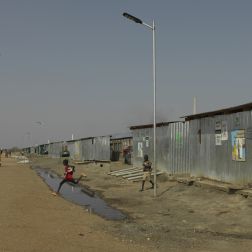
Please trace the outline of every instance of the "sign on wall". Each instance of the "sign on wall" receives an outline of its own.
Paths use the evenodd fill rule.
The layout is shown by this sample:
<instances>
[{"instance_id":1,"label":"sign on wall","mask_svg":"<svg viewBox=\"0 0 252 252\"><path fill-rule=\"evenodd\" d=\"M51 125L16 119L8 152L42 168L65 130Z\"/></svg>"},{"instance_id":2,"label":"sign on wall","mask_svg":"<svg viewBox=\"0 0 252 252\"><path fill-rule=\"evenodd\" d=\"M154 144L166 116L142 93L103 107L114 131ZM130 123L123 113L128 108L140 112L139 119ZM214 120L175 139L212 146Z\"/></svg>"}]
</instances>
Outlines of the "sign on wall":
<instances>
[{"instance_id":1,"label":"sign on wall","mask_svg":"<svg viewBox=\"0 0 252 252\"><path fill-rule=\"evenodd\" d=\"M144 138L144 139L146 147L149 147L149 137L147 136L145 137Z\"/></svg>"},{"instance_id":2,"label":"sign on wall","mask_svg":"<svg viewBox=\"0 0 252 252\"><path fill-rule=\"evenodd\" d=\"M224 141L228 140L228 134L227 121L222 121L221 128L221 137L222 141Z\"/></svg>"},{"instance_id":3,"label":"sign on wall","mask_svg":"<svg viewBox=\"0 0 252 252\"><path fill-rule=\"evenodd\" d=\"M138 142L138 150L137 154L138 152L137 156L142 158L143 156L143 143L142 142Z\"/></svg>"},{"instance_id":4,"label":"sign on wall","mask_svg":"<svg viewBox=\"0 0 252 252\"><path fill-rule=\"evenodd\" d=\"M218 146L222 145L222 141L221 143L222 138L221 129L222 129L221 125L222 127L221 121L216 121L215 124L215 144Z\"/></svg>"},{"instance_id":5,"label":"sign on wall","mask_svg":"<svg viewBox=\"0 0 252 252\"><path fill-rule=\"evenodd\" d=\"M227 121L216 121L215 124L215 144L220 146L221 144L222 146L222 141L227 141L228 139L228 132Z\"/></svg>"},{"instance_id":6,"label":"sign on wall","mask_svg":"<svg viewBox=\"0 0 252 252\"><path fill-rule=\"evenodd\" d=\"M215 144L218 145L222 145L222 135L220 134L215 134Z\"/></svg>"},{"instance_id":7,"label":"sign on wall","mask_svg":"<svg viewBox=\"0 0 252 252\"><path fill-rule=\"evenodd\" d=\"M245 156L245 130L235 130L231 132L232 151L232 160L237 161L246 161Z\"/></svg>"}]
</instances>

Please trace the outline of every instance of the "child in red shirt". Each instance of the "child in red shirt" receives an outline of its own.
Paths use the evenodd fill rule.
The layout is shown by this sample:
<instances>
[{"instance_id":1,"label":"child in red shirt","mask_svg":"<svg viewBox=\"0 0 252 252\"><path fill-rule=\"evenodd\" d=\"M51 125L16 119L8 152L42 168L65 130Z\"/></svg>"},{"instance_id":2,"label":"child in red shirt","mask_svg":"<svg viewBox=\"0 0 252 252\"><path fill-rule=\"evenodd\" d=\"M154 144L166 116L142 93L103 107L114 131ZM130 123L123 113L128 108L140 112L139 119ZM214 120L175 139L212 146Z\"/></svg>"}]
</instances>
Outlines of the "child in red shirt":
<instances>
[{"instance_id":1,"label":"child in red shirt","mask_svg":"<svg viewBox=\"0 0 252 252\"><path fill-rule=\"evenodd\" d=\"M76 184L80 183L78 182L83 178L81 177L86 177L86 176L83 172L81 175L77 180L73 178L74 167L73 166L69 166L68 161L66 158L64 161L63 159L64 170L65 170L64 174L64 178L60 183L58 188L57 193L53 193L53 195L57 195L59 192L61 188L64 183L69 182Z\"/></svg>"}]
</instances>

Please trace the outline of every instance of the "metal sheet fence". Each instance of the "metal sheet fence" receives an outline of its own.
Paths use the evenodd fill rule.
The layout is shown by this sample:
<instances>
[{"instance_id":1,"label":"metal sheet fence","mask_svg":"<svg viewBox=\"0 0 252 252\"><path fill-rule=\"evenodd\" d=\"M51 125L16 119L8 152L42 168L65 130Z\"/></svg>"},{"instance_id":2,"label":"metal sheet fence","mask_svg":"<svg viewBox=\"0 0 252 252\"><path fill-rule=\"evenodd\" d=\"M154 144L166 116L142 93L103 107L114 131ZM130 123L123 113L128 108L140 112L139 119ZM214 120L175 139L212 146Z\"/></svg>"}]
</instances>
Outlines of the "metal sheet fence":
<instances>
[{"instance_id":1,"label":"metal sheet fence","mask_svg":"<svg viewBox=\"0 0 252 252\"><path fill-rule=\"evenodd\" d=\"M81 160L85 161L86 160L110 160L110 137L108 136L106 137L98 137L86 139L81 140L81 145L80 143L81 150L80 152Z\"/></svg>"},{"instance_id":2,"label":"metal sheet fence","mask_svg":"<svg viewBox=\"0 0 252 252\"><path fill-rule=\"evenodd\" d=\"M251 154L252 146L252 120L251 111L244 111L231 114L203 118L190 121L190 162L192 175L205 177L225 182L237 183L242 184L246 184L252 181L252 152ZM233 160L232 155L234 151L234 141L236 141L233 134L238 130L244 133L245 144L240 147L242 152L245 150L244 156L245 160ZM226 125L226 137L224 138L220 135L219 125L224 125ZM221 134L223 134L224 130L222 127Z\"/></svg>"},{"instance_id":3,"label":"metal sheet fence","mask_svg":"<svg viewBox=\"0 0 252 252\"><path fill-rule=\"evenodd\" d=\"M165 171L171 174L181 174L190 173L189 152L189 138L188 134L189 126L188 122L175 122L164 126L156 127L156 153L157 169ZM132 130L133 134L133 165L136 166L141 167L143 162L143 157L146 153L149 157L150 161L153 161L153 128L144 128L140 129L136 129Z\"/></svg>"},{"instance_id":4,"label":"metal sheet fence","mask_svg":"<svg viewBox=\"0 0 252 252\"><path fill-rule=\"evenodd\" d=\"M82 161L89 160L95 160L94 149L94 142L93 138L89 138L91 139L84 139L81 141L82 153L81 159Z\"/></svg>"},{"instance_id":5,"label":"metal sheet fence","mask_svg":"<svg viewBox=\"0 0 252 252\"><path fill-rule=\"evenodd\" d=\"M64 142L62 141L63 142L50 143L48 147L48 156L55 158L59 158L60 156L61 151L62 153L62 149Z\"/></svg>"},{"instance_id":6,"label":"metal sheet fence","mask_svg":"<svg viewBox=\"0 0 252 252\"><path fill-rule=\"evenodd\" d=\"M104 137L96 137L95 144L95 156L96 160L110 161L110 136L106 136Z\"/></svg>"},{"instance_id":7,"label":"metal sheet fence","mask_svg":"<svg viewBox=\"0 0 252 252\"><path fill-rule=\"evenodd\" d=\"M81 152L82 154L81 149L81 142L82 141L78 140L74 142L74 152L73 159L76 160L81 160Z\"/></svg>"},{"instance_id":8,"label":"metal sheet fence","mask_svg":"<svg viewBox=\"0 0 252 252\"><path fill-rule=\"evenodd\" d=\"M81 159L82 160L98 160L109 161L110 159L110 137L108 136L103 136L101 137L97 137L86 139L81 140L81 145L80 143L81 149L80 153Z\"/></svg>"},{"instance_id":9,"label":"metal sheet fence","mask_svg":"<svg viewBox=\"0 0 252 252\"><path fill-rule=\"evenodd\" d=\"M70 158L76 160L82 161L89 160L98 160L109 161L110 159L110 136L103 136L101 137L96 137L84 139L68 141L69 142L63 142L50 143L48 146L48 155L51 157L60 157L60 155L62 151L63 145L67 145L67 148L70 153Z\"/></svg>"},{"instance_id":10,"label":"metal sheet fence","mask_svg":"<svg viewBox=\"0 0 252 252\"><path fill-rule=\"evenodd\" d=\"M70 154L70 158L73 159L74 159L75 153L75 141L69 141L65 144L67 144L67 150L68 150Z\"/></svg>"}]
</instances>

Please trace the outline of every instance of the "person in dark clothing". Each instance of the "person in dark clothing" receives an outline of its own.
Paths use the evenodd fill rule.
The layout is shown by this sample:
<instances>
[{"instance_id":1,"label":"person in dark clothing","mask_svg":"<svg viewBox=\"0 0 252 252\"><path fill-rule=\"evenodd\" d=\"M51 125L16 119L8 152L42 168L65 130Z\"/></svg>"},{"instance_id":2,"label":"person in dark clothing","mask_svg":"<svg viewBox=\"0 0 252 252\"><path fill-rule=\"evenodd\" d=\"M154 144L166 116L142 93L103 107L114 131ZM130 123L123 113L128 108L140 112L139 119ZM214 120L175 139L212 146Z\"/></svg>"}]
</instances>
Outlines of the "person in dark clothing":
<instances>
[{"instance_id":1,"label":"person in dark clothing","mask_svg":"<svg viewBox=\"0 0 252 252\"><path fill-rule=\"evenodd\" d=\"M140 191L144 191L144 185L146 180L147 180L151 183L152 187L150 188L154 188L154 184L151 179L152 164L148 159L148 155L144 155L143 169L143 173L142 188L141 187Z\"/></svg>"},{"instance_id":2,"label":"person in dark clothing","mask_svg":"<svg viewBox=\"0 0 252 252\"><path fill-rule=\"evenodd\" d=\"M60 183L56 193L54 192L53 191L53 195L55 195L59 194L59 192L61 188L64 183L68 182L76 184L80 183L78 182L83 178L81 177L86 177L86 176L83 172L81 175L78 179L74 179L73 176L74 170L74 166L70 166L67 159L65 159L64 161L63 159L64 170L65 170L64 174L64 178Z\"/></svg>"}]
</instances>

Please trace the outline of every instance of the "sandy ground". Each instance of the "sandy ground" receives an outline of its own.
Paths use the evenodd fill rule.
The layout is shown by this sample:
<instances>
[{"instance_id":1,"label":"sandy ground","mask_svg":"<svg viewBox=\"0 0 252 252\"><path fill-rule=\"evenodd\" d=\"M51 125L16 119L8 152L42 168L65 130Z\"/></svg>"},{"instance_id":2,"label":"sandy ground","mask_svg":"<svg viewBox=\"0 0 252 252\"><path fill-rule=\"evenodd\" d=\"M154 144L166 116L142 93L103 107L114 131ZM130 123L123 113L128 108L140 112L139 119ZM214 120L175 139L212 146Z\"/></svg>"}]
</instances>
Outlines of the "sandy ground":
<instances>
[{"instance_id":1,"label":"sandy ground","mask_svg":"<svg viewBox=\"0 0 252 252\"><path fill-rule=\"evenodd\" d=\"M0 251L168 251L172 252L181 251L190 252L194 251L215 252L247 252L252 251L252 199L211 189L206 189L182 184L175 181L170 181L166 175L158 176L158 194L156 198L153 197L153 190L148 189L148 183L144 192L139 192L140 183L134 183L121 178L108 175L109 171L122 169L123 165L118 163L104 164L101 168L100 163L81 165L76 165L76 178L83 171L89 176L81 182L105 199L110 205L119 209L128 215L128 219L121 221L108 221L94 214L90 214L81 207L68 202L61 197L52 197L50 189L30 167L32 165L54 170L58 174L63 175L63 167L58 159L40 158L32 158L32 164L18 164L12 159L3 159L1 170L2 180L0 194L1 203L0 208Z\"/></svg>"},{"instance_id":2,"label":"sandy ground","mask_svg":"<svg viewBox=\"0 0 252 252\"><path fill-rule=\"evenodd\" d=\"M147 247L137 245L132 241L124 240L107 231L106 226L112 224L94 215L91 215L80 207L68 202L62 198L52 196L48 187L36 173L32 170L28 164L17 164L16 159L6 158L2 158L0 192L0 252L9 252L16 251L20 252L41 251L59 251L63 252L94 251L146 251Z\"/></svg>"}]
</instances>

